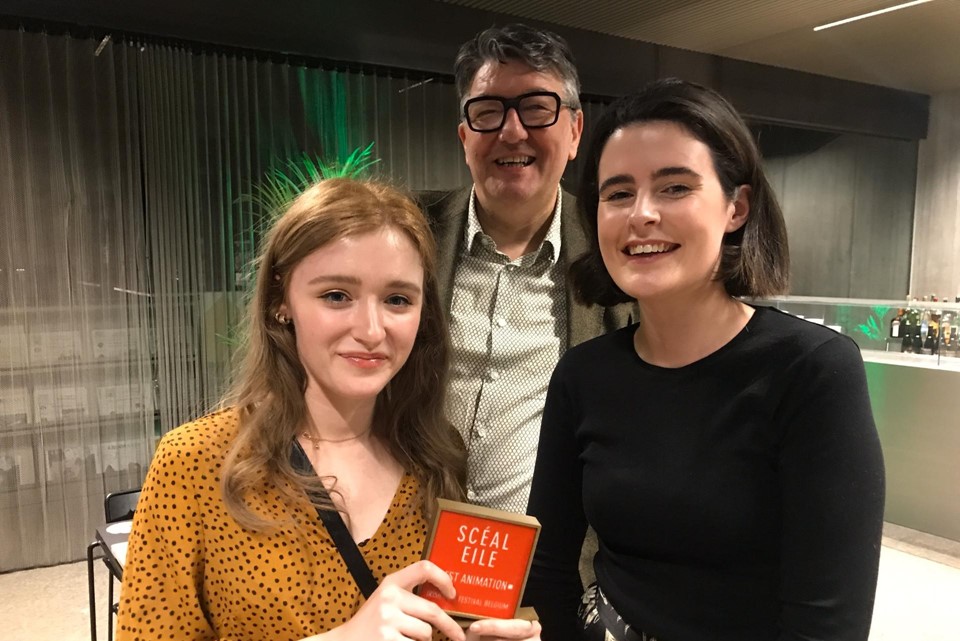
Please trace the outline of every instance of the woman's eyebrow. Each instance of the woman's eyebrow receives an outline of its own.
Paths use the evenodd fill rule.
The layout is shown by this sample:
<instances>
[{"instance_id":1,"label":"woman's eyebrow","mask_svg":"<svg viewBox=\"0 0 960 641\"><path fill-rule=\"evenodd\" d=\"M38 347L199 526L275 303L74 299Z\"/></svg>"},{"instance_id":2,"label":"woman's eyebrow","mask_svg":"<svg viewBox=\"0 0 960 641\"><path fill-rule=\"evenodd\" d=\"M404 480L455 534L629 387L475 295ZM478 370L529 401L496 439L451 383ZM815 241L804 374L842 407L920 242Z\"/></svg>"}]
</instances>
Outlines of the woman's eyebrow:
<instances>
[{"instance_id":1,"label":"woman's eyebrow","mask_svg":"<svg viewBox=\"0 0 960 641\"><path fill-rule=\"evenodd\" d=\"M618 174L603 181L600 185L598 191L603 191L607 188L614 185L629 184L633 184L634 180L632 177L626 174Z\"/></svg>"},{"instance_id":2,"label":"woman's eyebrow","mask_svg":"<svg viewBox=\"0 0 960 641\"><path fill-rule=\"evenodd\" d=\"M361 279L353 276L334 274L320 274L309 280L307 285L324 284L362 285ZM401 290L416 294L421 293L422 287L415 282L401 279L397 279L391 281L386 284L386 288Z\"/></svg>"},{"instance_id":3,"label":"woman's eyebrow","mask_svg":"<svg viewBox=\"0 0 960 641\"><path fill-rule=\"evenodd\" d=\"M655 180L663 177L683 175L700 180L702 180L702 176L697 172L685 166L670 166L659 169L651 173L651 179ZM630 185L635 183L634 179L629 174L618 174L604 180L599 186L598 191L603 191L609 187L620 185Z\"/></svg>"},{"instance_id":4,"label":"woman's eyebrow","mask_svg":"<svg viewBox=\"0 0 960 641\"><path fill-rule=\"evenodd\" d=\"M680 166L673 166L669 167L666 167L659 169L652 173L652 178L655 179L661 178L667 176L684 175L699 179L703 179L701 175L688 167Z\"/></svg>"}]
</instances>

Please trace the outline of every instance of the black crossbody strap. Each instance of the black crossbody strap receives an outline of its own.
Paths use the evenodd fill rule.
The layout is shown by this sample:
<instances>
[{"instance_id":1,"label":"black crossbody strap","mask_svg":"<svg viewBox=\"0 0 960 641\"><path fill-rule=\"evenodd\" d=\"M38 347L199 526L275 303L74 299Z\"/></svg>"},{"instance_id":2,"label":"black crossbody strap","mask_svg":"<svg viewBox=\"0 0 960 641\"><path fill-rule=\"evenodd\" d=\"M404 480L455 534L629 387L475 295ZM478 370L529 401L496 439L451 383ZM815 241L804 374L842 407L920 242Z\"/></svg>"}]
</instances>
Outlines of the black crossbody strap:
<instances>
[{"instance_id":1,"label":"black crossbody strap","mask_svg":"<svg viewBox=\"0 0 960 641\"><path fill-rule=\"evenodd\" d=\"M369 599L378 586L377 581L362 556L340 514L335 510L325 510L317 507L317 512L347 567L364 596ZM291 452L290 461L295 470L308 475L315 475L315 472L300 444L295 439ZM324 489L319 495L322 499L329 500L329 495Z\"/></svg>"}]
</instances>

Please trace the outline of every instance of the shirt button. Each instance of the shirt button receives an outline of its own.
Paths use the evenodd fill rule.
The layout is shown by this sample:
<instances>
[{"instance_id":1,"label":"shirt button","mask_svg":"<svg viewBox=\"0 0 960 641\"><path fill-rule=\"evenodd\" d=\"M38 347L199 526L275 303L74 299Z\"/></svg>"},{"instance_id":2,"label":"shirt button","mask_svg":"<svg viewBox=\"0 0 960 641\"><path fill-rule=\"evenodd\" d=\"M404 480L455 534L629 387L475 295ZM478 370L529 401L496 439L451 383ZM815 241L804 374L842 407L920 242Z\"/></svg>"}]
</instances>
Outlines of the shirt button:
<instances>
[{"instance_id":1,"label":"shirt button","mask_svg":"<svg viewBox=\"0 0 960 641\"><path fill-rule=\"evenodd\" d=\"M496 318L495 323L498 327L502 327L506 326L507 322L505 318L501 317L497 317L499 318Z\"/></svg>"},{"instance_id":2,"label":"shirt button","mask_svg":"<svg viewBox=\"0 0 960 641\"><path fill-rule=\"evenodd\" d=\"M505 268L507 271L511 272L515 270L517 266L513 264L507 264Z\"/></svg>"},{"instance_id":3,"label":"shirt button","mask_svg":"<svg viewBox=\"0 0 960 641\"><path fill-rule=\"evenodd\" d=\"M477 423L474 428L474 432L477 437L482 438L485 436L485 428L484 430L485 425L482 423Z\"/></svg>"},{"instance_id":4,"label":"shirt button","mask_svg":"<svg viewBox=\"0 0 960 641\"><path fill-rule=\"evenodd\" d=\"M498 381L500 377L500 373L496 370L491 370L489 373L489 378L493 381Z\"/></svg>"},{"instance_id":5,"label":"shirt button","mask_svg":"<svg viewBox=\"0 0 960 641\"><path fill-rule=\"evenodd\" d=\"M467 493L467 499L471 501L475 501L477 497L477 496L473 489L469 489Z\"/></svg>"}]
</instances>

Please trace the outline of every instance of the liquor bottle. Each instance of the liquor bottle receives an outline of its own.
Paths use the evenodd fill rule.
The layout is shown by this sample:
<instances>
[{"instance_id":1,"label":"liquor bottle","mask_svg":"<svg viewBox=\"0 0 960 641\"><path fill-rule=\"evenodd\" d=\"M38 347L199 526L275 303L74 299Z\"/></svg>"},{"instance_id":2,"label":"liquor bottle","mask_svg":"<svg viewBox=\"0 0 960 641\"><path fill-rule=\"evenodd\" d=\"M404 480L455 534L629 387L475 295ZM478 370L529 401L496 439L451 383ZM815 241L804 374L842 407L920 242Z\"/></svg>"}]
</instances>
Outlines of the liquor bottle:
<instances>
[{"instance_id":1,"label":"liquor bottle","mask_svg":"<svg viewBox=\"0 0 960 641\"><path fill-rule=\"evenodd\" d=\"M901 352L908 353L914 353L916 340L915 333L919 331L919 313L915 305L916 299L907 294L907 305L904 318L901 322L900 332L903 337L901 345Z\"/></svg>"},{"instance_id":2,"label":"liquor bottle","mask_svg":"<svg viewBox=\"0 0 960 641\"><path fill-rule=\"evenodd\" d=\"M921 353L927 355L935 355L938 344L938 336L936 327L930 326L927 331L926 338L924 339Z\"/></svg>"},{"instance_id":3,"label":"liquor bottle","mask_svg":"<svg viewBox=\"0 0 960 641\"><path fill-rule=\"evenodd\" d=\"M930 331L937 331L939 336L939 325L942 314L942 310L936 307L930 309L929 325ZM931 302L938 302L938 298L935 294L931 294Z\"/></svg>"},{"instance_id":4,"label":"liquor bottle","mask_svg":"<svg viewBox=\"0 0 960 641\"><path fill-rule=\"evenodd\" d=\"M912 336L913 326L910 318L908 315L904 320L901 333L903 337L901 341L900 351L904 353L908 353L912 352Z\"/></svg>"},{"instance_id":5,"label":"liquor bottle","mask_svg":"<svg viewBox=\"0 0 960 641\"><path fill-rule=\"evenodd\" d=\"M954 312L950 330L950 341L952 349L949 355L956 357L960 355L960 312ZM960 304L960 294L958 294L955 299L955 304Z\"/></svg>"},{"instance_id":6,"label":"liquor bottle","mask_svg":"<svg viewBox=\"0 0 960 641\"><path fill-rule=\"evenodd\" d=\"M900 332L902 336L900 351L904 353L908 353L912 352L912 338L913 326L911 317L909 313L905 314L905 315L900 328Z\"/></svg>"},{"instance_id":7,"label":"liquor bottle","mask_svg":"<svg viewBox=\"0 0 960 641\"><path fill-rule=\"evenodd\" d=\"M918 311L920 315L920 326L929 328L930 314L930 308L925 304ZM923 303L929 303L929 296L923 296L922 301Z\"/></svg>"},{"instance_id":8,"label":"liquor bottle","mask_svg":"<svg viewBox=\"0 0 960 641\"><path fill-rule=\"evenodd\" d=\"M912 345L912 352L920 355L928 332L928 326L922 322L922 316L918 310L915 317L915 321Z\"/></svg>"},{"instance_id":9,"label":"liquor bottle","mask_svg":"<svg viewBox=\"0 0 960 641\"><path fill-rule=\"evenodd\" d=\"M901 338L901 324L905 311L903 308L899 308L896 315L891 319L890 326L890 330L889 334L890 338L897 339Z\"/></svg>"},{"instance_id":10,"label":"liquor bottle","mask_svg":"<svg viewBox=\"0 0 960 641\"><path fill-rule=\"evenodd\" d=\"M945 354L950 351L952 346L951 339L951 330L954 323L954 315L952 311L948 310L943 310L940 320L939 326L940 346L940 353Z\"/></svg>"}]
</instances>

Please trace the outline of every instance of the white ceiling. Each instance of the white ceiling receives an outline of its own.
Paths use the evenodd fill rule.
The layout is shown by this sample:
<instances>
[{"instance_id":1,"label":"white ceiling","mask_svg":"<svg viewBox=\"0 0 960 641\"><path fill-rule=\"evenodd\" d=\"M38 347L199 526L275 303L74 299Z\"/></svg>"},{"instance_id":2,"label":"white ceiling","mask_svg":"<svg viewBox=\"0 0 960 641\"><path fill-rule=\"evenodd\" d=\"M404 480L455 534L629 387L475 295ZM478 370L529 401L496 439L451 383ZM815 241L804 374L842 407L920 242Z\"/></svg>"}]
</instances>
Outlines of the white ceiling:
<instances>
[{"instance_id":1,"label":"white ceiling","mask_svg":"<svg viewBox=\"0 0 960 641\"><path fill-rule=\"evenodd\" d=\"M928 94L960 88L960 0L937 0L814 33L814 26L901 4L901 0L444 0L451 3L675 47Z\"/></svg>"}]
</instances>

